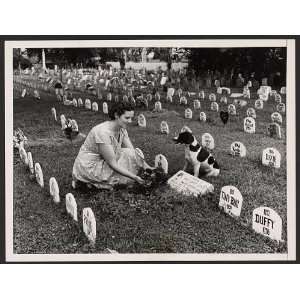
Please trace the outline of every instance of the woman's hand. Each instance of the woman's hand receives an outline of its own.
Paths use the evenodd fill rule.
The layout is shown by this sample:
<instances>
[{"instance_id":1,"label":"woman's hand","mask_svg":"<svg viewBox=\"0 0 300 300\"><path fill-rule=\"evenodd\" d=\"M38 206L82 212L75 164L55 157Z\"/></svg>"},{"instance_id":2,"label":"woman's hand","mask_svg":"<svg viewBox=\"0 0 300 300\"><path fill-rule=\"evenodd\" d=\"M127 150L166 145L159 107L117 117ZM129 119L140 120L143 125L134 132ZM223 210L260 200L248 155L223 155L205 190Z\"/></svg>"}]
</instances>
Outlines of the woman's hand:
<instances>
[{"instance_id":1,"label":"woman's hand","mask_svg":"<svg viewBox=\"0 0 300 300\"><path fill-rule=\"evenodd\" d=\"M140 184L144 184L145 182L141 177L137 176L135 176L134 180Z\"/></svg>"}]
</instances>

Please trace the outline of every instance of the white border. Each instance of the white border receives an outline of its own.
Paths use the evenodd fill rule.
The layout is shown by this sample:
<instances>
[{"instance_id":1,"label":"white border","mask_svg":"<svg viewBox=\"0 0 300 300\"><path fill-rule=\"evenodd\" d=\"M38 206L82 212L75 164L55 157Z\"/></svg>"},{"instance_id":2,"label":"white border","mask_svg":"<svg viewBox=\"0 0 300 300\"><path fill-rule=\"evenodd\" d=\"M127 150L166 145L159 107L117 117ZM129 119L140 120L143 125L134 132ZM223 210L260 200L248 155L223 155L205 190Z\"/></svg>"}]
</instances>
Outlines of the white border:
<instances>
[{"instance_id":1,"label":"white border","mask_svg":"<svg viewBox=\"0 0 300 300\"><path fill-rule=\"evenodd\" d=\"M66 261L231 261L292 260L296 260L296 223L295 162L295 51L295 40L271 39L269 40L241 39L239 40L111 40L53 41L11 41L5 42L5 119L6 128L5 143L6 158L5 162L6 206L6 261ZM13 53L12 48L36 48L99 47L144 47L156 47L271 47L287 47L287 158L287 216L288 254L115 254L13 254L13 147L12 143L13 125Z\"/></svg>"}]
</instances>

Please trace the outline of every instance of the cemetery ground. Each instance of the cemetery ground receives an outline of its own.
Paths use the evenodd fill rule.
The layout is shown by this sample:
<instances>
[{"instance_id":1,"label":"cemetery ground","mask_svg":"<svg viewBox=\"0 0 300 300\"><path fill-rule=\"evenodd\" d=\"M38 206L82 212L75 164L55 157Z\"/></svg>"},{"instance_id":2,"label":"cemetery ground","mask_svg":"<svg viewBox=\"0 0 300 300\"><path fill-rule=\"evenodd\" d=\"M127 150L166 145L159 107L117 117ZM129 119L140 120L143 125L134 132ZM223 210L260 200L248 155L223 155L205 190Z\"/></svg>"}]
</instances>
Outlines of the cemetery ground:
<instances>
[{"instance_id":1,"label":"cemetery ground","mask_svg":"<svg viewBox=\"0 0 300 300\"><path fill-rule=\"evenodd\" d=\"M192 105L180 106L178 97L174 96L174 103L167 103L162 96L162 106L166 111L159 113L151 113L155 100L149 103L149 110L137 108L135 114L136 120L140 110L146 115L147 128L137 127L136 121L127 129L134 146L142 150L148 163L154 166L154 156L160 153L165 155L169 163L169 176L174 174L184 166L184 146L174 144L172 139L184 125L190 126L199 143L203 133L208 132L214 137L216 146L213 152L221 168L220 177L204 179L214 185L214 194L202 197L184 196L173 191L166 185L162 185L147 195L126 190L80 192L71 188L73 162L83 141L80 137L72 142L64 137L59 120L60 113L71 117L77 121L81 133L87 134L93 126L109 119L101 110L103 101L97 100L96 96L73 92L73 97L88 98L99 103L99 112L88 111L83 107L64 106L53 94L41 92L41 101L31 96L22 97L14 95L14 128L20 127L28 139L27 152L31 151L34 162L40 162L43 171L45 185L43 189L34 181L30 180L28 172L19 157L19 153L14 153L14 200L14 252L18 254L29 253L55 254L64 253L107 253L107 248L123 253L287 253L286 243L279 244L251 230L252 223L252 211L259 206L266 206L272 208L281 216L283 223L283 241L287 239L286 213L287 189L286 164L286 145L285 114L282 129L282 140L277 140L266 135L267 124L271 122L270 116L276 105L272 99L265 103L264 110L257 111L256 126L256 134L251 134L243 132L243 121L248 107L254 107L255 94L247 106L237 110L237 116L230 116L228 123L224 126L217 112L210 111L210 100L201 100L201 110L195 111ZM221 188L226 185L233 185L239 189L244 199L240 219L234 219L218 208ZM82 230L82 210L86 207L91 207L95 215L97 226L97 236L95 245L90 245ZM274 169L263 166L261 162L262 150L268 147L275 147L281 154L281 169ZM74 195L78 208L78 224L65 211L65 195L70 192ZM54 203L49 193L49 177L56 177L59 186L61 203ZM235 141L240 141L246 146L247 156L243 158L230 156L230 145ZM161 134L159 130L161 121L167 121L170 129L170 135ZM187 106L193 110L193 120L184 119L184 110ZM199 122L199 111L205 111L208 118L207 123ZM56 107L58 123L51 116L51 107ZM218 102L221 110L227 110L227 105Z\"/></svg>"}]
</instances>

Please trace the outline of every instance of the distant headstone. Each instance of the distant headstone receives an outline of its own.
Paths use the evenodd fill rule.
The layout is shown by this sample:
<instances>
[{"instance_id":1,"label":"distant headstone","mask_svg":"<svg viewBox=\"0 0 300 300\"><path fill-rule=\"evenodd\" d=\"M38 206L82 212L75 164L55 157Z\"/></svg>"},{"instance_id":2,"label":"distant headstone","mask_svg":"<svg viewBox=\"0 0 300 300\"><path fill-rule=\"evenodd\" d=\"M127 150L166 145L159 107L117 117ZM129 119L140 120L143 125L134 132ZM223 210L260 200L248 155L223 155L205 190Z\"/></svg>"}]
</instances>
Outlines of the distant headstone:
<instances>
[{"instance_id":1,"label":"distant headstone","mask_svg":"<svg viewBox=\"0 0 300 300\"><path fill-rule=\"evenodd\" d=\"M94 244L96 240L96 222L94 214L91 208L87 207L89 208L84 208L82 213L83 221L83 230L86 236L91 243Z\"/></svg>"},{"instance_id":2,"label":"distant headstone","mask_svg":"<svg viewBox=\"0 0 300 300\"><path fill-rule=\"evenodd\" d=\"M86 99L85 102L85 108L91 110L91 100L90 99Z\"/></svg>"},{"instance_id":3,"label":"distant headstone","mask_svg":"<svg viewBox=\"0 0 300 300\"><path fill-rule=\"evenodd\" d=\"M171 188L176 190L176 191L185 195L203 196L209 193L212 193L214 189L213 185L192 175L187 173L184 171L180 170L168 180L168 183Z\"/></svg>"},{"instance_id":4,"label":"distant headstone","mask_svg":"<svg viewBox=\"0 0 300 300\"><path fill-rule=\"evenodd\" d=\"M165 156L161 154L159 154L155 156L155 168L161 167L164 171L164 173L168 174L168 162Z\"/></svg>"},{"instance_id":5,"label":"distant headstone","mask_svg":"<svg viewBox=\"0 0 300 300\"><path fill-rule=\"evenodd\" d=\"M154 97L156 101L160 101L160 96L159 92L156 92Z\"/></svg>"},{"instance_id":6,"label":"distant headstone","mask_svg":"<svg viewBox=\"0 0 300 300\"><path fill-rule=\"evenodd\" d=\"M280 94L286 94L286 87L281 87L280 92Z\"/></svg>"},{"instance_id":7,"label":"distant headstone","mask_svg":"<svg viewBox=\"0 0 300 300\"><path fill-rule=\"evenodd\" d=\"M96 112L98 111L98 103L97 102L93 102L92 105L92 110Z\"/></svg>"},{"instance_id":8,"label":"distant headstone","mask_svg":"<svg viewBox=\"0 0 300 300\"><path fill-rule=\"evenodd\" d=\"M232 186L223 186L221 190L219 203L219 207L222 207L226 213L230 215L235 217L239 217L240 216L243 200L243 198L240 192L236 187Z\"/></svg>"},{"instance_id":9,"label":"distant headstone","mask_svg":"<svg viewBox=\"0 0 300 300\"><path fill-rule=\"evenodd\" d=\"M251 117L247 117L245 118L244 119L244 132L251 133L255 133L255 119Z\"/></svg>"},{"instance_id":10,"label":"distant headstone","mask_svg":"<svg viewBox=\"0 0 300 300\"><path fill-rule=\"evenodd\" d=\"M157 112L163 111L162 110L162 106L160 101L156 101L155 104L155 108L153 109Z\"/></svg>"},{"instance_id":11,"label":"distant headstone","mask_svg":"<svg viewBox=\"0 0 300 300\"><path fill-rule=\"evenodd\" d=\"M259 94L259 99L264 101L268 101L268 94L266 94L262 93L264 94Z\"/></svg>"},{"instance_id":12,"label":"distant headstone","mask_svg":"<svg viewBox=\"0 0 300 300\"><path fill-rule=\"evenodd\" d=\"M208 149L213 150L215 148L215 144L214 139L211 134L207 133L204 133L202 136L201 142L202 140L202 146Z\"/></svg>"},{"instance_id":13,"label":"distant headstone","mask_svg":"<svg viewBox=\"0 0 300 300\"><path fill-rule=\"evenodd\" d=\"M59 203L60 201L59 189L56 179L53 177L51 177L49 181L49 184L50 194L53 198L53 200L55 203Z\"/></svg>"},{"instance_id":14,"label":"distant headstone","mask_svg":"<svg viewBox=\"0 0 300 300\"><path fill-rule=\"evenodd\" d=\"M246 112L247 117L251 117L255 119L256 117L256 112L254 108L248 108Z\"/></svg>"},{"instance_id":15,"label":"distant headstone","mask_svg":"<svg viewBox=\"0 0 300 300\"><path fill-rule=\"evenodd\" d=\"M103 108L103 112L104 114L108 114L108 106L106 102L103 102L103 106L102 104Z\"/></svg>"},{"instance_id":16,"label":"distant headstone","mask_svg":"<svg viewBox=\"0 0 300 300\"><path fill-rule=\"evenodd\" d=\"M168 88L167 92L167 96L169 96L173 97L175 92L175 89L173 88Z\"/></svg>"},{"instance_id":17,"label":"distant headstone","mask_svg":"<svg viewBox=\"0 0 300 300\"><path fill-rule=\"evenodd\" d=\"M182 92L183 92L181 88L180 87L177 91L177 93L179 97L180 98L182 94Z\"/></svg>"},{"instance_id":18,"label":"distant headstone","mask_svg":"<svg viewBox=\"0 0 300 300\"><path fill-rule=\"evenodd\" d=\"M183 97L180 97L180 104L183 105L187 105L187 98L185 96L181 96Z\"/></svg>"},{"instance_id":19,"label":"distant headstone","mask_svg":"<svg viewBox=\"0 0 300 300\"><path fill-rule=\"evenodd\" d=\"M241 157L245 157L246 155L246 148L243 143L242 143L238 141L234 142L233 142L230 147L231 155Z\"/></svg>"},{"instance_id":20,"label":"distant headstone","mask_svg":"<svg viewBox=\"0 0 300 300\"><path fill-rule=\"evenodd\" d=\"M164 76L161 78L161 82L160 83L162 86L166 84L167 78L168 77Z\"/></svg>"},{"instance_id":21,"label":"distant headstone","mask_svg":"<svg viewBox=\"0 0 300 300\"><path fill-rule=\"evenodd\" d=\"M203 100L204 98L205 100L205 92L203 90L199 92L199 98Z\"/></svg>"},{"instance_id":22,"label":"distant headstone","mask_svg":"<svg viewBox=\"0 0 300 300\"><path fill-rule=\"evenodd\" d=\"M27 92L26 89L23 89L21 96L23 99L25 97Z\"/></svg>"},{"instance_id":23,"label":"distant headstone","mask_svg":"<svg viewBox=\"0 0 300 300\"><path fill-rule=\"evenodd\" d=\"M31 174L34 174L35 170L34 171L34 166L33 162L32 153L30 152L27 153L28 162L28 166Z\"/></svg>"},{"instance_id":24,"label":"distant headstone","mask_svg":"<svg viewBox=\"0 0 300 300\"><path fill-rule=\"evenodd\" d=\"M275 112L271 114L271 118L272 122L273 122L277 123L282 124L282 117L280 113L279 112Z\"/></svg>"},{"instance_id":25,"label":"distant headstone","mask_svg":"<svg viewBox=\"0 0 300 300\"><path fill-rule=\"evenodd\" d=\"M148 102L151 102L152 100L152 93L151 95L150 93L146 95L146 98Z\"/></svg>"},{"instance_id":26,"label":"distant headstone","mask_svg":"<svg viewBox=\"0 0 300 300\"><path fill-rule=\"evenodd\" d=\"M109 91L109 93L107 93L107 101L112 101L112 95Z\"/></svg>"},{"instance_id":27,"label":"distant headstone","mask_svg":"<svg viewBox=\"0 0 300 300\"><path fill-rule=\"evenodd\" d=\"M128 102L128 96L127 95L123 95L123 102Z\"/></svg>"},{"instance_id":28,"label":"distant headstone","mask_svg":"<svg viewBox=\"0 0 300 300\"><path fill-rule=\"evenodd\" d=\"M26 150L21 146L19 149L19 154L22 161L25 165L28 165L28 158Z\"/></svg>"},{"instance_id":29,"label":"distant headstone","mask_svg":"<svg viewBox=\"0 0 300 300\"><path fill-rule=\"evenodd\" d=\"M78 124L77 123L75 119L71 119L70 123L71 123L72 130L78 132L79 130Z\"/></svg>"},{"instance_id":30,"label":"distant headstone","mask_svg":"<svg viewBox=\"0 0 300 300\"><path fill-rule=\"evenodd\" d=\"M228 104L227 103L227 97L226 96L222 96L220 99L220 103Z\"/></svg>"},{"instance_id":31,"label":"distant headstone","mask_svg":"<svg viewBox=\"0 0 300 300\"><path fill-rule=\"evenodd\" d=\"M210 93L212 94L209 94L209 99L211 102L215 102L216 100L216 95L214 93Z\"/></svg>"},{"instance_id":32,"label":"distant headstone","mask_svg":"<svg viewBox=\"0 0 300 300\"><path fill-rule=\"evenodd\" d=\"M235 99L234 102L234 104L240 107L245 107L247 105L247 101L242 99Z\"/></svg>"},{"instance_id":33,"label":"distant headstone","mask_svg":"<svg viewBox=\"0 0 300 300\"><path fill-rule=\"evenodd\" d=\"M74 98L73 99L73 106L76 107L78 106L77 100Z\"/></svg>"},{"instance_id":34,"label":"distant headstone","mask_svg":"<svg viewBox=\"0 0 300 300\"><path fill-rule=\"evenodd\" d=\"M221 87L217 87L217 94L222 94L222 88Z\"/></svg>"},{"instance_id":35,"label":"distant headstone","mask_svg":"<svg viewBox=\"0 0 300 300\"><path fill-rule=\"evenodd\" d=\"M275 97L275 102L277 103L281 103L282 99L281 95L280 94L276 94Z\"/></svg>"},{"instance_id":36,"label":"distant headstone","mask_svg":"<svg viewBox=\"0 0 300 300\"><path fill-rule=\"evenodd\" d=\"M254 231L270 238L277 241L281 241L282 239L282 220L280 216L272 209L268 207L259 207L253 210L252 219L252 227Z\"/></svg>"},{"instance_id":37,"label":"distant headstone","mask_svg":"<svg viewBox=\"0 0 300 300\"><path fill-rule=\"evenodd\" d=\"M192 119L192 114L193 116L192 110L190 108L186 108L188 109L185 109L185 118L188 119Z\"/></svg>"},{"instance_id":38,"label":"distant headstone","mask_svg":"<svg viewBox=\"0 0 300 300\"><path fill-rule=\"evenodd\" d=\"M281 129L279 124L275 123L270 123L267 128L267 135L274 138L281 139Z\"/></svg>"},{"instance_id":39,"label":"distant headstone","mask_svg":"<svg viewBox=\"0 0 300 300\"><path fill-rule=\"evenodd\" d=\"M44 183L43 174L41 167L39 163L35 163L35 174L37 183L43 188L44 187Z\"/></svg>"},{"instance_id":40,"label":"distant headstone","mask_svg":"<svg viewBox=\"0 0 300 300\"><path fill-rule=\"evenodd\" d=\"M262 163L263 165L272 167L276 168L280 168L281 156L277 149L273 148L267 148L263 150L262 157Z\"/></svg>"},{"instance_id":41,"label":"distant headstone","mask_svg":"<svg viewBox=\"0 0 300 300\"><path fill-rule=\"evenodd\" d=\"M160 125L160 129L161 133L165 134L169 134L169 127L166 121L162 121Z\"/></svg>"},{"instance_id":42,"label":"distant headstone","mask_svg":"<svg viewBox=\"0 0 300 300\"><path fill-rule=\"evenodd\" d=\"M206 122L206 116L205 112L200 112L199 117L200 121L205 122Z\"/></svg>"},{"instance_id":43,"label":"distant headstone","mask_svg":"<svg viewBox=\"0 0 300 300\"><path fill-rule=\"evenodd\" d=\"M199 100L195 99L193 102L194 108L196 110L200 109L201 107L201 105Z\"/></svg>"},{"instance_id":44,"label":"distant headstone","mask_svg":"<svg viewBox=\"0 0 300 300\"><path fill-rule=\"evenodd\" d=\"M77 204L75 199L72 193L68 193L67 195L66 193L65 203L66 201L66 209L67 213L71 215L73 219L77 222L78 221L77 210Z\"/></svg>"},{"instance_id":45,"label":"distant headstone","mask_svg":"<svg viewBox=\"0 0 300 300\"><path fill-rule=\"evenodd\" d=\"M285 104L284 103L281 103L277 104L276 108L278 112L283 113L285 113L286 107L285 109Z\"/></svg>"},{"instance_id":46,"label":"distant headstone","mask_svg":"<svg viewBox=\"0 0 300 300\"><path fill-rule=\"evenodd\" d=\"M57 120L56 109L54 107L51 109L51 113L53 117L55 120L56 122Z\"/></svg>"},{"instance_id":47,"label":"distant headstone","mask_svg":"<svg viewBox=\"0 0 300 300\"><path fill-rule=\"evenodd\" d=\"M211 105L211 110L217 112L219 111L219 106L217 102L212 102Z\"/></svg>"},{"instance_id":48,"label":"distant headstone","mask_svg":"<svg viewBox=\"0 0 300 300\"><path fill-rule=\"evenodd\" d=\"M61 125L63 131L66 127L66 121L67 121L65 116L63 113L60 117Z\"/></svg>"},{"instance_id":49,"label":"distant headstone","mask_svg":"<svg viewBox=\"0 0 300 300\"><path fill-rule=\"evenodd\" d=\"M83 106L83 102L81 98L79 98L78 101L78 107L82 107Z\"/></svg>"},{"instance_id":50,"label":"distant headstone","mask_svg":"<svg viewBox=\"0 0 300 300\"><path fill-rule=\"evenodd\" d=\"M141 127L146 127L146 119L144 115L143 114L139 114L138 117L138 126Z\"/></svg>"},{"instance_id":51,"label":"distant headstone","mask_svg":"<svg viewBox=\"0 0 300 300\"><path fill-rule=\"evenodd\" d=\"M277 93L277 91L275 90L271 90L269 95L271 96L269 97L274 97L274 99Z\"/></svg>"},{"instance_id":52,"label":"distant headstone","mask_svg":"<svg viewBox=\"0 0 300 300\"><path fill-rule=\"evenodd\" d=\"M229 104L228 107L228 113L231 115L236 115L236 108L234 104Z\"/></svg>"},{"instance_id":53,"label":"distant headstone","mask_svg":"<svg viewBox=\"0 0 300 300\"><path fill-rule=\"evenodd\" d=\"M264 105L263 100L259 99L258 98L255 102L255 109L257 109L262 110Z\"/></svg>"}]
</instances>

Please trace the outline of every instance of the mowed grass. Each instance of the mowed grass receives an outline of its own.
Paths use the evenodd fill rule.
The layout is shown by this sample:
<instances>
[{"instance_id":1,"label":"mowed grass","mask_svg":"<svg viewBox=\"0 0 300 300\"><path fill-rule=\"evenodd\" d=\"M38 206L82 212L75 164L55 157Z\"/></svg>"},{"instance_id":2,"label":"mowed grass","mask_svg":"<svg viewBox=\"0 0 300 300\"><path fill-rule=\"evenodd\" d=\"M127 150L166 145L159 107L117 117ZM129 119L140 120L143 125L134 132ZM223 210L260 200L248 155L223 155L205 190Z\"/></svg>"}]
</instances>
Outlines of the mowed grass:
<instances>
[{"instance_id":1,"label":"mowed grass","mask_svg":"<svg viewBox=\"0 0 300 300\"><path fill-rule=\"evenodd\" d=\"M267 125L271 120L270 115L275 110L276 104L273 99L266 102L263 111L256 110L256 134L243 133L243 121L248 107L254 107L254 102L257 96L253 94L246 107L237 109L238 116L230 116L228 123L224 126L219 117L219 113L211 112L209 99L201 100L201 108L198 112L193 109L192 96L188 106L180 106L178 96L174 96L174 104L166 103L166 94L161 92L161 100L165 113L151 113L154 106L154 99L149 105L148 111L137 109L135 115L142 111L146 116L147 128L138 127L135 120L128 130L131 139L135 147L142 149L149 164L154 165L154 156L162 152L168 159L170 177L184 166L184 147L172 143L172 139L185 124L192 129L199 142L203 133L209 132L215 139L215 148L213 152L221 167L220 177L206 180L214 185L214 195L202 197L185 197L173 191L167 186L162 186L146 195L123 190L82 193L72 190L71 185L73 164L83 140L79 139L72 142L65 138L60 126L60 122L55 122L51 115L51 108L56 107L58 119L61 113L74 118L78 123L80 132L87 134L92 127L109 118L101 112L103 100L99 101L96 96L73 92L73 96L99 102L99 113L69 106L65 106L52 94L41 92L41 101L36 100L31 96L27 96L23 99L19 97L20 93L15 91L14 108L14 128L21 127L30 142L25 150L32 152L33 160L41 164L44 176L45 186L43 190L36 182L29 180L29 173L20 161L18 154L14 155L14 253L105 253L107 248L113 249L121 253L275 253L287 251L286 243L280 244L253 232L251 228L253 209L263 205L273 208L283 219L283 241L287 239L286 212L286 120L283 114L282 139L278 140L266 136ZM236 220L222 212L218 207L221 188L226 185L233 185L239 189L243 197L243 204L240 218ZM97 239L94 247L90 246L82 230L82 211L83 207L91 207L95 215L97 223ZM268 147L275 147L281 154L281 168L275 170L262 166L261 160L262 150ZM65 195L71 191L78 204L78 225L65 212ZM49 180L52 175L56 178L60 187L61 203L55 204L49 195ZM246 146L247 154L246 158L231 157L230 146L233 141L240 141ZM168 121L170 131L170 135L164 135L159 132L160 121ZM192 121L184 119L185 107L190 107L194 113ZM208 119L206 123L199 123L199 111L206 111ZM227 110L227 106L218 102L221 110ZM228 104L232 103L233 99L228 98ZM205 92L216 92L215 88Z\"/></svg>"}]
</instances>

